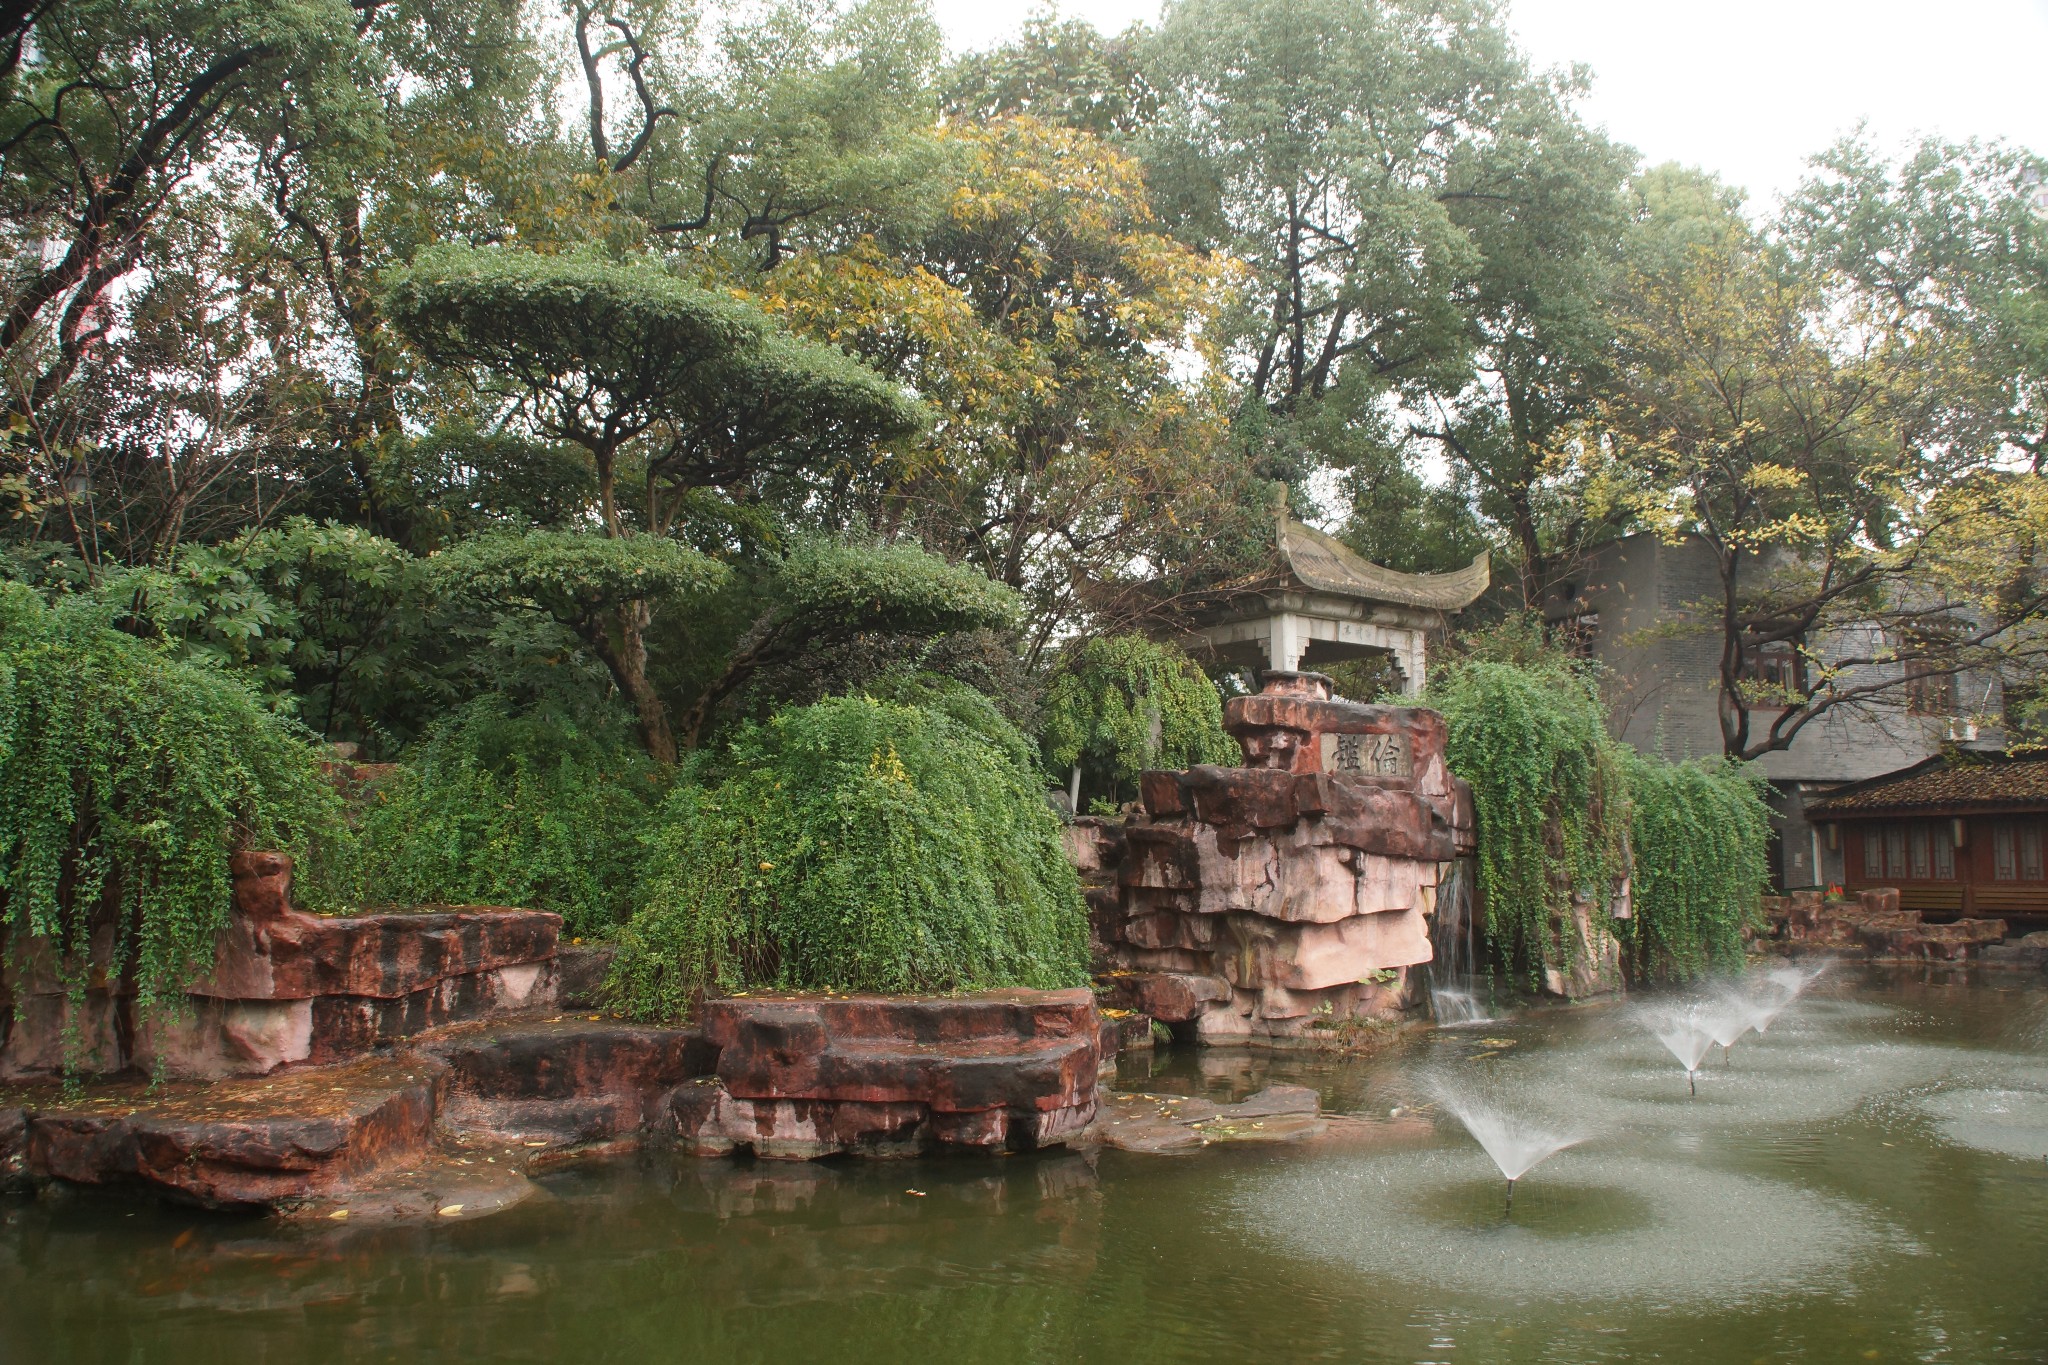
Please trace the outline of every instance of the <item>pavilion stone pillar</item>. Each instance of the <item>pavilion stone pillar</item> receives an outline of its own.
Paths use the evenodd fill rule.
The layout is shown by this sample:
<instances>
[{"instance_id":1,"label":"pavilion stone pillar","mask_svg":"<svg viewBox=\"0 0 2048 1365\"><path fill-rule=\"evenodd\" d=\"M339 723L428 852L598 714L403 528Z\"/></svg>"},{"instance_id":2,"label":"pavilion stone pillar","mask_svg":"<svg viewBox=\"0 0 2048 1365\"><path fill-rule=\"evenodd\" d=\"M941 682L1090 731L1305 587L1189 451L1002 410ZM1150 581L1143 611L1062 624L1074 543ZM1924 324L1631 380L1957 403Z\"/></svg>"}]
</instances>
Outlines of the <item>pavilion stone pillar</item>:
<instances>
[{"instance_id":1,"label":"pavilion stone pillar","mask_svg":"<svg viewBox=\"0 0 2048 1365\"><path fill-rule=\"evenodd\" d=\"M1407 631L1401 633L1400 641L1394 652L1396 664L1401 676L1400 694L1409 697L1420 695L1426 686L1425 636L1421 631Z\"/></svg>"},{"instance_id":2,"label":"pavilion stone pillar","mask_svg":"<svg viewBox=\"0 0 2048 1365\"><path fill-rule=\"evenodd\" d=\"M1294 672L1299 670L1309 642L1308 624L1293 612L1279 612L1269 618L1268 651L1267 669L1274 672Z\"/></svg>"}]
</instances>

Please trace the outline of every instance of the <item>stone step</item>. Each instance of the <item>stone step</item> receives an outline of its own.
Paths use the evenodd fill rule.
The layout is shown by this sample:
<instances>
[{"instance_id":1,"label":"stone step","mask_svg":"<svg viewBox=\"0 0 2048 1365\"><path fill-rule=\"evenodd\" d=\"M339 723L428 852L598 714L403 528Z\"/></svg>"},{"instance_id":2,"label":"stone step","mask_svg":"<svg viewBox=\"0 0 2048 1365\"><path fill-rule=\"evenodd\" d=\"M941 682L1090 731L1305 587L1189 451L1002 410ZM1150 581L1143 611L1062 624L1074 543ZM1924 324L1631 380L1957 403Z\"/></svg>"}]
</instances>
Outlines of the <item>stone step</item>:
<instances>
[{"instance_id":1,"label":"stone step","mask_svg":"<svg viewBox=\"0 0 2048 1365\"><path fill-rule=\"evenodd\" d=\"M889 1038L926 1043L963 1042L974 1039L1061 1038L1085 1035L1096 1026L1093 995L1084 988L1057 991L999 990L956 995L904 996L761 993L706 1000L702 1020L705 1037L719 1048L730 1047L743 1027L758 1032L786 1030L793 1039L811 1040L829 1034L835 1037Z\"/></svg>"}]
</instances>

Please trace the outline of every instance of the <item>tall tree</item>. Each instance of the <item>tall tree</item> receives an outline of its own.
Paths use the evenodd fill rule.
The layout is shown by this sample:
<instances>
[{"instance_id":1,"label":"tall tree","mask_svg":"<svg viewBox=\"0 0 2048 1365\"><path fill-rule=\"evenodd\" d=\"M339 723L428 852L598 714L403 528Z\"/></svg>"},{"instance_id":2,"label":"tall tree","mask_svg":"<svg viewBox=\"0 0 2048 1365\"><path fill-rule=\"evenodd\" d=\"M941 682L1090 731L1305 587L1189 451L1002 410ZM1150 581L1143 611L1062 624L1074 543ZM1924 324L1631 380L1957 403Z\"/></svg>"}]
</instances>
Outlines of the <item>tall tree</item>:
<instances>
[{"instance_id":1,"label":"tall tree","mask_svg":"<svg viewBox=\"0 0 2048 1365\"><path fill-rule=\"evenodd\" d=\"M946 114L972 125L1019 114L1112 139L1136 136L1157 116L1158 100L1144 72L1140 56L1148 31L1138 24L1117 35L1104 35L1084 20L1061 19L1050 13L1035 13L1011 40L988 50L962 55L942 77Z\"/></svg>"},{"instance_id":2,"label":"tall tree","mask_svg":"<svg viewBox=\"0 0 2048 1365\"><path fill-rule=\"evenodd\" d=\"M1147 47L1145 71L1161 102L1159 117L1143 138L1147 162L1167 222L1185 241L1231 256L1247 274L1239 301L1222 319L1231 363L1251 399L1285 414L1330 392L1350 369L1391 379L1459 381L1468 345L1452 297L1477 263L1471 244L1453 219L1454 167L1497 124L1497 101L1525 75L1494 6L1483 1L1372 4L1357 0L1178 0Z\"/></svg>"},{"instance_id":3,"label":"tall tree","mask_svg":"<svg viewBox=\"0 0 2048 1365\"><path fill-rule=\"evenodd\" d=\"M1636 161L1632 152L1585 128L1569 110L1581 79L1575 75L1526 81L1503 94L1492 138L1450 167L1447 200L1451 218L1476 252L1475 268L1453 297L1472 356L1470 379L1454 391L1402 385L1407 408L1421 414L1413 432L1436 446L1469 481L1481 515L1506 543L1524 609L1540 609L1547 592L1574 570L1588 547L1613 532L1619 508L1601 493L1602 470L1593 425L1611 375L1613 332L1607 301L1620 270L1628 215L1623 186Z\"/></svg>"},{"instance_id":4,"label":"tall tree","mask_svg":"<svg viewBox=\"0 0 2048 1365\"><path fill-rule=\"evenodd\" d=\"M1841 279L1744 221L1729 198L1693 177L1664 175L1637 232L1620 311L1621 376L1606 415L1637 515L1667 537L1696 537L1711 553L1717 576L1716 600L1698 605L1719 641L1719 708L1724 751L1741 760L1788 747L1807 724L1841 707L1898 704L1912 678L1994 670L2016 654L2037 655L2043 599L2038 575L2004 598L1986 590L1984 544L2008 544L2038 518L2038 501L2010 496L2001 440L1980 425L1965 440L1955 419L1950 369L1968 349L1940 330L1904 328L1884 300L1837 287Z\"/></svg>"},{"instance_id":5,"label":"tall tree","mask_svg":"<svg viewBox=\"0 0 2048 1365\"><path fill-rule=\"evenodd\" d=\"M1084 589L1160 562L1155 553L1176 526L1194 527L1229 501L1219 395L1212 384L1177 369L1200 370L1201 329L1214 301L1214 273L1197 255L1159 231L1137 163L1091 134L1022 116L947 131L944 138L963 171L941 220L891 255L885 244L831 258L792 262L763 297L814 332L845 337L875 364L918 388L939 414L926 441L886 489L877 510L890 525L909 525L947 556L962 558L1024 594L1031 610L1033 660L1065 625L1090 611Z\"/></svg>"},{"instance_id":6,"label":"tall tree","mask_svg":"<svg viewBox=\"0 0 2048 1365\"><path fill-rule=\"evenodd\" d=\"M321 110L332 128L360 136L375 118L356 81L356 11L344 0L63 0L18 11L4 41L18 57L0 92L0 197L11 260L0 305L0 356L13 376L15 410L50 399L107 327L99 305L111 285L133 268L146 230L181 186L231 147L246 149L262 140L278 118L283 91Z\"/></svg>"},{"instance_id":7,"label":"tall tree","mask_svg":"<svg viewBox=\"0 0 2048 1365\"><path fill-rule=\"evenodd\" d=\"M667 537L694 488L741 484L772 471L797 472L864 457L875 442L908 436L920 424L920 409L906 395L836 349L784 336L757 308L672 276L651 262L609 263L582 257L544 257L509 250L444 247L430 250L388 277L384 304L396 325L427 358L460 372L483 393L499 395L541 436L583 448L594 467L602 532L607 538ZM646 597L611 597L617 638L601 655L635 708L650 753L672 763L677 750L665 703L647 675L645 634L652 612ZM629 508L619 484L627 465L639 478L639 496Z\"/></svg>"}]
</instances>

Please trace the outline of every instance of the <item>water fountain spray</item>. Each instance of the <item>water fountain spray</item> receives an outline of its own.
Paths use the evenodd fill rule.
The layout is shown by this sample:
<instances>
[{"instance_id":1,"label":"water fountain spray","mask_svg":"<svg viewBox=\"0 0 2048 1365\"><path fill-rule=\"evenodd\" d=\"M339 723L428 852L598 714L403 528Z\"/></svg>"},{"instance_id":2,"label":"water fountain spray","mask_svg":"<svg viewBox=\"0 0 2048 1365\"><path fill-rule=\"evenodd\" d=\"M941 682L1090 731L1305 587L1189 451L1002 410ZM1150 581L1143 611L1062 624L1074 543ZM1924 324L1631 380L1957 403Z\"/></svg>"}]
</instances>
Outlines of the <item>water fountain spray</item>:
<instances>
[{"instance_id":1,"label":"water fountain spray","mask_svg":"<svg viewBox=\"0 0 2048 1365\"><path fill-rule=\"evenodd\" d=\"M1697 1070L1715 1039L1704 1025L1699 1006L1695 1003L1676 1010L1646 1014L1644 1024L1686 1070L1691 1095L1697 1096Z\"/></svg>"},{"instance_id":2,"label":"water fountain spray","mask_svg":"<svg viewBox=\"0 0 2048 1365\"><path fill-rule=\"evenodd\" d=\"M1700 1028L1723 1050L1724 1066L1732 1064L1729 1053L1733 1045L1754 1026L1754 1014L1749 999L1729 993L1709 1005L1700 1006L1697 1017Z\"/></svg>"},{"instance_id":3,"label":"water fountain spray","mask_svg":"<svg viewBox=\"0 0 2048 1365\"><path fill-rule=\"evenodd\" d=\"M1775 967L1753 978L1748 998L1750 1026L1760 1035L1764 1034L1779 1015L1795 1003L1803 992L1826 971L1827 963L1811 969L1788 964Z\"/></svg>"},{"instance_id":4,"label":"water fountain spray","mask_svg":"<svg viewBox=\"0 0 2048 1365\"><path fill-rule=\"evenodd\" d=\"M1507 1182L1504 1216L1511 1215L1516 1182L1526 1173L1560 1151L1584 1140L1581 1136L1544 1129L1525 1116L1512 1113L1495 1103L1464 1092L1440 1081L1433 1088L1436 1100L1458 1119L1496 1165Z\"/></svg>"}]
</instances>

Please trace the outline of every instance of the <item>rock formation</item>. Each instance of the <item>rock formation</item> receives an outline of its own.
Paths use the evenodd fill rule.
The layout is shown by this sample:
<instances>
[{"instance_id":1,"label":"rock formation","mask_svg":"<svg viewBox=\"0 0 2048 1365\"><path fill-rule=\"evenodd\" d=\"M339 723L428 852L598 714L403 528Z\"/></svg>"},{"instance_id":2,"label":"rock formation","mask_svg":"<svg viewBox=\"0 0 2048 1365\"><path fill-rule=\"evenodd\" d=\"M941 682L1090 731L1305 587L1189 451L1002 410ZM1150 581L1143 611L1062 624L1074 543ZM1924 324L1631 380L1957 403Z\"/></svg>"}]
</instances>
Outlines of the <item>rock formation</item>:
<instances>
[{"instance_id":1,"label":"rock formation","mask_svg":"<svg viewBox=\"0 0 2048 1365\"><path fill-rule=\"evenodd\" d=\"M260 852L236 859L236 903L213 969L188 988L188 1009L161 1019L140 1018L116 985L89 990L82 1022L95 1078L76 1091L58 1082L69 1001L45 964L16 975L0 1061L0 1188L44 1182L122 1186L210 1207L271 1210L304 1218L477 1216L518 1202L536 1165L656 1141L708 1156L741 1151L772 1159L1048 1148L1085 1136L1096 1116L1098 1075L1118 1036L1088 991L998 991L940 997L769 995L708 1000L690 1027L639 1025L592 1008L605 954L561 949L557 915L499 908L321 918L291 905L289 858Z\"/></svg>"},{"instance_id":2,"label":"rock formation","mask_svg":"<svg viewBox=\"0 0 2048 1365\"><path fill-rule=\"evenodd\" d=\"M1410 969L1431 960L1430 917L1449 862L1473 849L1470 792L1445 768L1445 723L1428 709L1333 701L1326 676L1310 673L1271 673L1261 693L1229 701L1225 724L1242 746L1246 766L1143 774L1140 807L1118 832L1096 823L1076 825L1077 863L1107 883L1092 896L1097 941L1119 1004L1175 1024L1189 1025L1210 1044L1318 1044L1361 1022L1391 1018L1412 1001Z\"/></svg>"},{"instance_id":3,"label":"rock formation","mask_svg":"<svg viewBox=\"0 0 2048 1365\"><path fill-rule=\"evenodd\" d=\"M138 1018L131 985L100 980L76 1002L50 964L34 961L0 980L0 1079L53 1075L66 1068L110 1075L135 1068L174 1080L264 1075L286 1064L336 1062L439 1024L554 1003L554 962L561 920L553 913L497 907L337 916L309 915L291 903L291 859L280 852L249 852L233 859L234 904L210 973L188 985L186 1007Z\"/></svg>"},{"instance_id":4,"label":"rock formation","mask_svg":"<svg viewBox=\"0 0 2048 1365\"><path fill-rule=\"evenodd\" d=\"M1897 888L1870 888L1859 891L1853 898L1828 898L1818 890L1802 890L1764 900L1763 911L1771 936L1792 952L1859 953L1874 960L1920 962L1963 962L1977 959L1987 947L2001 944L2008 934L2006 921L1994 919L1960 919L1947 923L1927 924L1921 911L1902 910Z\"/></svg>"}]
</instances>

